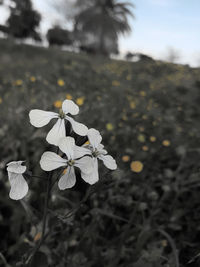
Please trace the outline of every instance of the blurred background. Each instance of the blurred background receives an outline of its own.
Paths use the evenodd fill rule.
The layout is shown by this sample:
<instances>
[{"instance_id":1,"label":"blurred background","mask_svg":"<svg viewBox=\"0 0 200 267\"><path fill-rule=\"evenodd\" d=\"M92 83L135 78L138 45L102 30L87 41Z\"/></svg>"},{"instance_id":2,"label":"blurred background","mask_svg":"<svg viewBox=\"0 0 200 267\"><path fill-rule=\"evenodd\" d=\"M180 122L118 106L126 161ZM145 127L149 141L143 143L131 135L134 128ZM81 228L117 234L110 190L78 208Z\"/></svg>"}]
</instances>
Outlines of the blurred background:
<instances>
[{"instance_id":1,"label":"blurred background","mask_svg":"<svg viewBox=\"0 0 200 267\"><path fill-rule=\"evenodd\" d=\"M158 267L199 266L200 227L199 193L200 177L200 143L199 139L200 125L200 62L199 33L200 19L199 15L200 5L199 1L175 0L58 0L0 0L0 172L0 266L23 266L23 259L41 238L41 224L45 187L45 180L27 179L30 189L26 198L21 201L12 201L8 196L10 188L5 166L11 160L25 160L29 170L35 174L44 175L39 166L39 161L43 152L53 148L47 144L45 137L51 125L36 130L29 122L28 112L34 108L58 112L64 99L72 99L80 108L80 114L76 116L76 120L99 130L103 137L103 143L110 154L116 159L119 168L115 171L109 172L100 165L100 182L90 187L79 179L76 186L71 190L59 191L56 186L52 193L48 223L48 234L32 266L73 266L96 267L101 266L116 267ZM85 194L90 194L80 207L79 202L84 198ZM71 210L76 211L68 216L64 216Z\"/></svg>"}]
</instances>

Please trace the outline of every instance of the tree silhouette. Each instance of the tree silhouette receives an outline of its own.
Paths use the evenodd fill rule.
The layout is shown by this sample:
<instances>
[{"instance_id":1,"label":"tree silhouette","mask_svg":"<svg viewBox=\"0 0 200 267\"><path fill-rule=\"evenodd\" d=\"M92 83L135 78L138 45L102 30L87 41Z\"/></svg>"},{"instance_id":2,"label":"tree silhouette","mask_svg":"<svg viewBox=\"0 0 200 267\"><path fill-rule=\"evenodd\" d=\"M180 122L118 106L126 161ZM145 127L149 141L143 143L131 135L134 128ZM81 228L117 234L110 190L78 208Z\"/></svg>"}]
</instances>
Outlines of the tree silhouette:
<instances>
[{"instance_id":1,"label":"tree silhouette","mask_svg":"<svg viewBox=\"0 0 200 267\"><path fill-rule=\"evenodd\" d=\"M12 0L13 4L14 2L14 7L10 5L10 16L7 21L8 30L8 34L9 34L17 38L25 38L30 37L36 40L36 41L40 41L41 39L39 34L36 30L36 29L39 25L41 18L41 16L37 11L33 10L33 8L31 0Z\"/></svg>"},{"instance_id":2,"label":"tree silhouette","mask_svg":"<svg viewBox=\"0 0 200 267\"><path fill-rule=\"evenodd\" d=\"M70 31L60 28L60 26L54 26L54 27L48 30L47 35L47 39L49 43L49 46L55 45L59 46L64 45L71 45L73 41L72 34Z\"/></svg>"},{"instance_id":3,"label":"tree silhouette","mask_svg":"<svg viewBox=\"0 0 200 267\"><path fill-rule=\"evenodd\" d=\"M81 0L77 0L76 3L77 12L74 18L74 29L76 34L82 33L83 34L87 34L95 39L97 45L96 48L97 52L105 55L109 54L108 45L111 41L117 45L118 38L120 34L125 34L131 30L128 20L128 16L133 16L133 14L129 8L134 6L128 2L123 2L116 0L87 0L83 1Z\"/></svg>"}]
</instances>

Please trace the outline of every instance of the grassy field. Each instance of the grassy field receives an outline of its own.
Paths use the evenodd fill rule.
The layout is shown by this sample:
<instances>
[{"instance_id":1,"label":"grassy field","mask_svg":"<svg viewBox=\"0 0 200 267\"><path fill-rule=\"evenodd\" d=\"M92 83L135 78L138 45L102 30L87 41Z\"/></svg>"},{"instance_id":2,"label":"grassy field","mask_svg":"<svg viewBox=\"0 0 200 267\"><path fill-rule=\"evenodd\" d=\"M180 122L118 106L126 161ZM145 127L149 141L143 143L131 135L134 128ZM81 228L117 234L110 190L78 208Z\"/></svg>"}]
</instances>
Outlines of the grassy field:
<instances>
[{"instance_id":1,"label":"grassy field","mask_svg":"<svg viewBox=\"0 0 200 267\"><path fill-rule=\"evenodd\" d=\"M73 99L80 107L80 115L76 116L76 120L99 130L103 137L103 142L110 154L116 158L119 169L109 174L102 168L102 180L108 179L94 187L97 192L68 220L59 220L54 213L47 223L52 234L48 237L40 255L41 266L47 266L45 255L48 256L49 266L83 266L90 267L107 266L134 267L187 266L199 266L198 260L200 228L199 190L200 180L200 141L199 137L200 127L200 69L158 61L147 61L131 62L110 60L101 57L65 52L55 48L48 49L18 45L0 39L0 192L0 232L1 236L0 251L12 266L18 261L23 253L33 247L41 230L41 215L44 189L41 181L29 181L31 190L26 202L15 202L8 198L9 187L5 170L5 165L8 161L25 159L32 172L42 173L38 164L41 155L49 146L44 140L48 127L39 130L30 125L27 113L33 108L56 111L64 99ZM75 207L87 188L85 184L70 191L60 192L55 190L52 200L52 208L60 215Z\"/></svg>"}]
</instances>

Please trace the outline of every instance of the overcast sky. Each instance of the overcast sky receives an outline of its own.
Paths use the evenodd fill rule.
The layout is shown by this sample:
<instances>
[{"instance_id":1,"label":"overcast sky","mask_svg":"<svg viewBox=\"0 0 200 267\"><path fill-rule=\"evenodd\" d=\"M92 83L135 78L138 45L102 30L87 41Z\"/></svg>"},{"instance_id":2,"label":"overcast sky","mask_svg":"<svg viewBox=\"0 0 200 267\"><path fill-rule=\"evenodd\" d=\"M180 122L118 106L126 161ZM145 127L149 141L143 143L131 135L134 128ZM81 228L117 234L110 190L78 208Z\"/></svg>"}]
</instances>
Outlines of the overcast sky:
<instances>
[{"instance_id":1,"label":"overcast sky","mask_svg":"<svg viewBox=\"0 0 200 267\"><path fill-rule=\"evenodd\" d=\"M126 51L141 52L152 56L156 58L164 59L167 55L168 48L173 48L179 51L180 59L180 63L188 63L194 66L200 64L200 0L130 0L136 6L133 10L136 19L130 19L130 23L132 28L132 33L126 37L121 37L119 43L121 52L125 53ZM46 32L49 27L56 22L62 21L60 14L56 13L54 8L49 5L50 0L33 0L34 6L39 10L43 17L41 25L42 32ZM0 8L0 23L4 22L8 15L8 11L4 8Z\"/></svg>"}]
</instances>

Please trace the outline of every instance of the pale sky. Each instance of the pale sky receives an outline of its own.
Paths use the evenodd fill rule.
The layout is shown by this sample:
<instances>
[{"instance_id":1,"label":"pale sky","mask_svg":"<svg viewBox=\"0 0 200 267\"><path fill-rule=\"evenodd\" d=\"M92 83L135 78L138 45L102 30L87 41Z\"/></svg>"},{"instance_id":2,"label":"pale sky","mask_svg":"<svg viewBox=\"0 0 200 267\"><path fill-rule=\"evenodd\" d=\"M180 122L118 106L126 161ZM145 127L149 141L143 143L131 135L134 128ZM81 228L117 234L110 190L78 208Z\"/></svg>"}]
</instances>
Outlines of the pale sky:
<instances>
[{"instance_id":1,"label":"pale sky","mask_svg":"<svg viewBox=\"0 0 200 267\"><path fill-rule=\"evenodd\" d=\"M141 52L152 56L157 59L162 59L166 58L168 49L172 48L179 51L180 58L179 63L190 64L194 66L200 65L200 0L129 0L136 6L133 10L136 19L129 19L132 30L131 34L121 37L119 41L119 47L121 52L124 53L128 51L137 52ZM50 6L49 2L54 0L33 0L34 7L39 10L43 17L41 25L42 32L45 33L52 24L56 22L62 21L61 16L55 12L55 9ZM0 23L3 23L9 15L8 11L4 8L0 8Z\"/></svg>"},{"instance_id":2,"label":"pale sky","mask_svg":"<svg viewBox=\"0 0 200 267\"><path fill-rule=\"evenodd\" d=\"M136 19L130 21L133 30L131 34L125 38L120 38L120 45L121 51L133 50L134 51L139 51L150 54L156 58L165 58L169 47L179 51L181 63L189 63L194 66L196 65L200 66L200 0L132 0L131 2L135 4L134 12Z\"/></svg>"}]
</instances>

